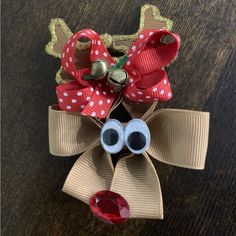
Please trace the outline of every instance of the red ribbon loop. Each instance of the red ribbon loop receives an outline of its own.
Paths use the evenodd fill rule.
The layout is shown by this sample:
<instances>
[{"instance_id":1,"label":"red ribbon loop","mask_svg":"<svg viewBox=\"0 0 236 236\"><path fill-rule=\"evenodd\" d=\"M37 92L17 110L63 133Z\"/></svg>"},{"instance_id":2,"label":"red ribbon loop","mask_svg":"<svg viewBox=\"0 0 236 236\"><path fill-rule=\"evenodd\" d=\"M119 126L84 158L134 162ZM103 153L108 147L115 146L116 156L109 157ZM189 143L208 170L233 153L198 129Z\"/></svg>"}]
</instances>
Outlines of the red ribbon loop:
<instances>
[{"instance_id":1,"label":"red ribbon loop","mask_svg":"<svg viewBox=\"0 0 236 236\"><path fill-rule=\"evenodd\" d=\"M167 75L163 67L169 64L176 58L179 49L180 43L180 37L176 34L174 34L166 30L144 30L138 37L128 51L129 60L126 64L126 69L132 72L129 78L130 84L124 90L124 95L129 99L133 101L146 102L150 102L159 100L164 101L168 100L172 98L172 93ZM171 41L169 44L161 41L166 37Z\"/></svg>"},{"instance_id":2,"label":"red ribbon loop","mask_svg":"<svg viewBox=\"0 0 236 236\"><path fill-rule=\"evenodd\" d=\"M83 80L84 75L90 74L90 68L86 68L78 70L76 69L75 60L75 46L79 38L86 38L90 40L90 61L94 61L97 59L104 59L110 64L115 64L112 58L103 44L98 34L94 31L90 29L85 29L78 32L72 36L64 47L63 51L62 56L61 64L65 71L72 76L75 80L74 82L57 86L56 90L60 109L67 111L78 111L82 113L80 114L101 118L105 118L108 112L111 107L116 96L114 90L107 86L105 80L98 81L94 80L90 81Z\"/></svg>"},{"instance_id":3,"label":"red ribbon loop","mask_svg":"<svg viewBox=\"0 0 236 236\"><path fill-rule=\"evenodd\" d=\"M172 92L169 83L167 75L163 68L170 63L176 58L180 44L180 39L178 35L165 30L143 30L130 48L127 53L129 59L123 67L127 71L128 75L129 83L123 90L123 95L132 100L138 102L150 102L158 100L169 100L172 96ZM116 98L116 94L113 89L106 84L106 80L91 80L87 81L83 79L84 75L90 74L90 68L76 69L75 56L75 46L79 38L87 38L90 42L90 62L100 59L106 60L111 66L115 63L97 33L90 29L85 29L78 32L72 36L64 47L61 62L63 69L74 78L74 82L57 86L56 90L60 109L67 111L78 111L83 115L91 116L101 118L105 118ZM165 43L164 37L168 37L169 40L173 40L169 43Z\"/></svg>"}]
</instances>

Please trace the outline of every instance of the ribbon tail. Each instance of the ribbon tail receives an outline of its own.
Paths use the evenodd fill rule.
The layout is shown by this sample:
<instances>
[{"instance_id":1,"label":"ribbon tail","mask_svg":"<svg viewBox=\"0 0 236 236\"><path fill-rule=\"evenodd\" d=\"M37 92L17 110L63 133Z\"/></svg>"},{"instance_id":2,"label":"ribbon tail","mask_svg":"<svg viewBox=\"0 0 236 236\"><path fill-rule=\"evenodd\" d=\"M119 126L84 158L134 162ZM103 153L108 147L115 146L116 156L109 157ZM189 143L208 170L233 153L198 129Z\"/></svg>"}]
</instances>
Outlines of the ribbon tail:
<instances>
[{"instance_id":1,"label":"ribbon tail","mask_svg":"<svg viewBox=\"0 0 236 236\"><path fill-rule=\"evenodd\" d=\"M152 138L151 142L150 147L147 151L152 157L162 162L176 166L193 169L204 169L208 143L209 125L209 113L207 112L192 111L175 109L161 109L156 112L146 120L150 130Z\"/></svg>"},{"instance_id":2,"label":"ribbon tail","mask_svg":"<svg viewBox=\"0 0 236 236\"><path fill-rule=\"evenodd\" d=\"M140 104L139 102L134 102L127 99L123 97L123 99L122 103L125 108L129 114L130 114L132 118L138 118L145 117L153 111L154 111L157 104L157 102L145 103Z\"/></svg>"},{"instance_id":3,"label":"ribbon tail","mask_svg":"<svg viewBox=\"0 0 236 236\"><path fill-rule=\"evenodd\" d=\"M112 119L112 114L117 107L122 103L122 94L120 93L117 97L117 98L110 109L106 117L107 121L109 119Z\"/></svg>"},{"instance_id":4,"label":"ribbon tail","mask_svg":"<svg viewBox=\"0 0 236 236\"><path fill-rule=\"evenodd\" d=\"M144 152L144 156L140 156L130 155L119 160L116 166L114 175L111 186L111 191L118 193L126 199L130 207L130 218L148 218L163 219L163 204L160 183L155 169L148 155Z\"/></svg>"},{"instance_id":5,"label":"ribbon tail","mask_svg":"<svg viewBox=\"0 0 236 236\"><path fill-rule=\"evenodd\" d=\"M141 119L144 120L150 115L154 112L157 106L158 102L154 102L154 103L150 105L146 112L142 115Z\"/></svg>"},{"instance_id":6,"label":"ribbon tail","mask_svg":"<svg viewBox=\"0 0 236 236\"><path fill-rule=\"evenodd\" d=\"M80 157L75 163L70 172L65 182L62 191L88 204L91 197L93 195L97 192L102 190L109 189L110 187L114 170L110 155L103 150L99 145L87 151L83 154Z\"/></svg>"},{"instance_id":7,"label":"ribbon tail","mask_svg":"<svg viewBox=\"0 0 236 236\"><path fill-rule=\"evenodd\" d=\"M87 116L89 116L99 118L105 118L107 117L112 106L116 97L116 95L117 94L109 92L112 90L107 86L105 86L102 88L96 87L93 95L88 103L83 110L81 114Z\"/></svg>"},{"instance_id":8,"label":"ribbon tail","mask_svg":"<svg viewBox=\"0 0 236 236\"><path fill-rule=\"evenodd\" d=\"M90 147L95 145L98 141L99 133L100 135L100 130L98 126L94 124L92 120L80 115L79 112L70 112L60 111L58 106L49 106L48 120L49 132L49 145L50 153L57 156L70 156L78 154L83 152Z\"/></svg>"}]
</instances>

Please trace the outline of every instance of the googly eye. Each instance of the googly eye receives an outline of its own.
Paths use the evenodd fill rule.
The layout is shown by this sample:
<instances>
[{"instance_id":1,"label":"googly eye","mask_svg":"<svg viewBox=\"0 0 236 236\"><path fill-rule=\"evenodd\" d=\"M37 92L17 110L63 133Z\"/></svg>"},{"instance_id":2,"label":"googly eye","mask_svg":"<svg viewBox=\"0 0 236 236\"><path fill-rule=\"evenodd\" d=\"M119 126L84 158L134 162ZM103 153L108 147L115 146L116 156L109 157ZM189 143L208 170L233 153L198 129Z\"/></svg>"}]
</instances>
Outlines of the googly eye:
<instances>
[{"instance_id":1,"label":"googly eye","mask_svg":"<svg viewBox=\"0 0 236 236\"><path fill-rule=\"evenodd\" d=\"M120 152L124 145L124 129L121 123L118 121L114 119L109 119L104 125L101 131L101 135L100 138L102 146L106 152L114 154Z\"/></svg>"},{"instance_id":2,"label":"googly eye","mask_svg":"<svg viewBox=\"0 0 236 236\"><path fill-rule=\"evenodd\" d=\"M132 119L132 120L128 122L125 128L125 134L124 132L125 139L125 143L126 145L132 153L139 154L143 153L149 146L151 137L149 129L147 125L143 120L139 119Z\"/></svg>"}]
</instances>

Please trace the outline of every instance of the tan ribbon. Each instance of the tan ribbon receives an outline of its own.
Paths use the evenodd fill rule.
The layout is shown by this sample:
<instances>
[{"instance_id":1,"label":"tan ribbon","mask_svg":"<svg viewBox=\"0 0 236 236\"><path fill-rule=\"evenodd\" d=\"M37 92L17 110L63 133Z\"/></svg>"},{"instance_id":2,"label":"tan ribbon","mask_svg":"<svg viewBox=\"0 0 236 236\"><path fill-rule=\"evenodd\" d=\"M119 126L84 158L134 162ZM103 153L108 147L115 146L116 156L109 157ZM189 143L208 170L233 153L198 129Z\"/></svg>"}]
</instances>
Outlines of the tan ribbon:
<instances>
[{"instance_id":1,"label":"tan ribbon","mask_svg":"<svg viewBox=\"0 0 236 236\"><path fill-rule=\"evenodd\" d=\"M204 169L206 155L208 142L209 128L209 112L202 112L185 110L173 109L160 109L150 116L146 121L151 133L151 144L149 149L147 152L154 158L162 162L173 165L186 168L197 169Z\"/></svg>"},{"instance_id":2,"label":"tan ribbon","mask_svg":"<svg viewBox=\"0 0 236 236\"><path fill-rule=\"evenodd\" d=\"M150 115L150 113L154 111L158 102L146 103L134 102L123 97L122 100L122 104L131 116L133 118L142 118L144 121L146 117Z\"/></svg>"},{"instance_id":3,"label":"tan ribbon","mask_svg":"<svg viewBox=\"0 0 236 236\"><path fill-rule=\"evenodd\" d=\"M79 199L84 202L88 204L91 197L93 195L97 192L102 190L109 189L110 187L114 171L114 168L111 159L110 155L104 151L100 145L87 151L83 154L80 157L75 163L68 176L65 182L63 187L63 191L74 197Z\"/></svg>"},{"instance_id":4,"label":"tan ribbon","mask_svg":"<svg viewBox=\"0 0 236 236\"><path fill-rule=\"evenodd\" d=\"M56 150L56 155L62 156L66 155L68 156L83 152L87 143L87 150L76 162L72 168L63 187L63 191L87 203L92 195L101 190L109 189L120 194L128 201L131 211L131 217L136 218L163 218L163 207L161 191L159 180L153 165L146 153L142 156L128 155L127 157L123 157L118 161L114 172L109 153L105 153L97 142L98 142L96 134L98 128L87 117L83 117L78 113L73 114L61 111L54 110L54 107L49 107L49 138L50 150ZM149 127L151 134L151 145L147 152L156 159L162 162L182 167L196 169L203 169L204 166L207 148L209 127L209 113L205 112L190 111L174 109L162 109L152 113L156 105L152 105L143 116ZM87 119L88 122L84 128L83 136L80 133L82 119ZM55 148L57 140L59 143L59 148ZM76 144L83 149L76 148Z\"/></svg>"},{"instance_id":5,"label":"tan ribbon","mask_svg":"<svg viewBox=\"0 0 236 236\"><path fill-rule=\"evenodd\" d=\"M50 153L54 155L61 156L70 156L78 154L83 152L91 147L89 146L94 146L94 144L99 142L99 138L100 130L92 121L92 120L87 117L82 116L77 112L70 112L60 111L58 107L54 105L49 107L49 117L48 121L49 131L49 145Z\"/></svg>"},{"instance_id":6,"label":"tan ribbon","mask_svg":"<svg viewBox=\"0 0 236 236\"><path fill-rule=\"evenodd\" d=\"M152 218L163 219L163 204L160 183L155 169L148 155L144 153L144 157L143 155L134 156L136 155L130 155L126 157L122 157L118 162L116 166L111 186L111 191L117 192L127 200L130 206L130 218Z\"/></svg>"}]
</instances>

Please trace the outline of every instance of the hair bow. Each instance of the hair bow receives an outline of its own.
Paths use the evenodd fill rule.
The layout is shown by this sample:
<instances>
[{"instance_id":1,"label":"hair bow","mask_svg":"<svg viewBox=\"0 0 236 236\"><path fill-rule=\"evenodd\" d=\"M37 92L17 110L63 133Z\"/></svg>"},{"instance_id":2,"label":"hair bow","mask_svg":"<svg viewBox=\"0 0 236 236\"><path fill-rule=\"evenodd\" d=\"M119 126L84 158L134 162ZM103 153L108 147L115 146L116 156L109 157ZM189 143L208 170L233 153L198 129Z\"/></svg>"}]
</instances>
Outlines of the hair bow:
<instances>
[{"instance_id":1,"label":"hair bow","mask_svg":"<svg viewBox=\"0 0 236 236\"><path fill-rule=\"evenodd\" d=\"M178 35L170 32L172 22L160 15L159 9L151 5L144 5L141 10L140 25L138 32L131 35L112 35L105 34L100 37L96 32L90 29L82 30L73 35L62 19L54 19L49 26L52 35L52 39L45 49L50 54L61 58L62 69L57 73L56 80L60 85L56 89L59 105L49 107L49 141L50 153L59 156L72 156L82 153L72 168L63 186L63 191L89 205L91 210L94 215L105 222L115 224L122 223L131 218L163 218L163 203L159 179L150 157L165 163L181 167L195 169L203 169L207 150L209 127L209 113L203 112L174 109L162 109L155 111L156 101L167 100L173 96L164 67L168 65L176 58L180 44L180 39ZM109 119L112 112L121 101L123 97L122 103L133 119L126 124L122 124L116 120ZM127 54L117 62L116 58L112 57L106 48ZM106 122L93 118L106 118ZM119 153L113 157L111 153Z\"/></svg>"},{"instance_id":2,"label":"hair bow","mask_svg":"<svg viewBox=\"0 0 236 236\"><path fill-rule=\"evenodd\" d=\"M75 163L68 176L63 187L63 191L76 198L90 205L91 210L96 217L108 223L116 224L125 222L129 218L150 218L163 219L163 204L160 184L159 179L154 166L150 160L150 156L159 161L176 166L194 169L204 169L207 148L209 127L209 113L203 112L174 109L162 109L154 111L156 104L155 102L140 119L146 122L146 127L142 124L138 124L130 125L129 121L125 129L125 142L129 149L132 153L124 154L118 158L114 167L110 154L106 151L112 150L116 146L122 144L122 132L119 125L114 123L109 125L110 119L104 124L94 122L94 119L83 116L78 112L67 112L59 110L57 106L49 107L49 143L51 153L58 156L69 156L83 153ZM145 146L145 150L139 145L144 140L148 142L149 137L150 144ZM135 142L129 141L130 136L139 133L144 135L135 136ZM102 135L106 133L111 138L107 143L104 136ZM110 135L106 131L113 132L117 131L118 136ZM135 154L140 150L142 155ZM114 143L109 147L111 141ZM149 128L150 137L147 130ZM106 141L107 146L103 146Z\"/></svg>"},{"instance_id":3,"label":"hair bow","mask_svg":"<svg viewBox=\"0 0 236 236\"><path fill-rule=\"evenodd\" d=\"M115 91L113 87L109 86L105 75L103 79L95 79L87 80L85 76L91 74L90 64L99 60L105 61L110 68L121 67L127 74L128 81L121 92L123 96L132 101L137 102L150 102L159 100L164 101L168 100L172 97L172 93L166 72L163 68L171 63L176 58L180 44L180 39L178 35L165 30L146 30L142 31L127 52L127 61L125 62L116 64L101 40L99 35L94 31L90 29L84 29L73 35L68 41L64 47L61 59L61 64L65 71L73 77L74 81L66 84L58 85L56 89L60 109L66 111L78 111L83 115L101 118L105 118L112 106L119 96ZM82 38L87 38L90 42L90 48L89 55L85 54L83 60L77 62L75 59L75 48L77 41ZM77 69L77 63L83 63L84 67L81 69ZM166 44L165 40L168 36L172 41Z\"/></svg>"}]
</instances>

